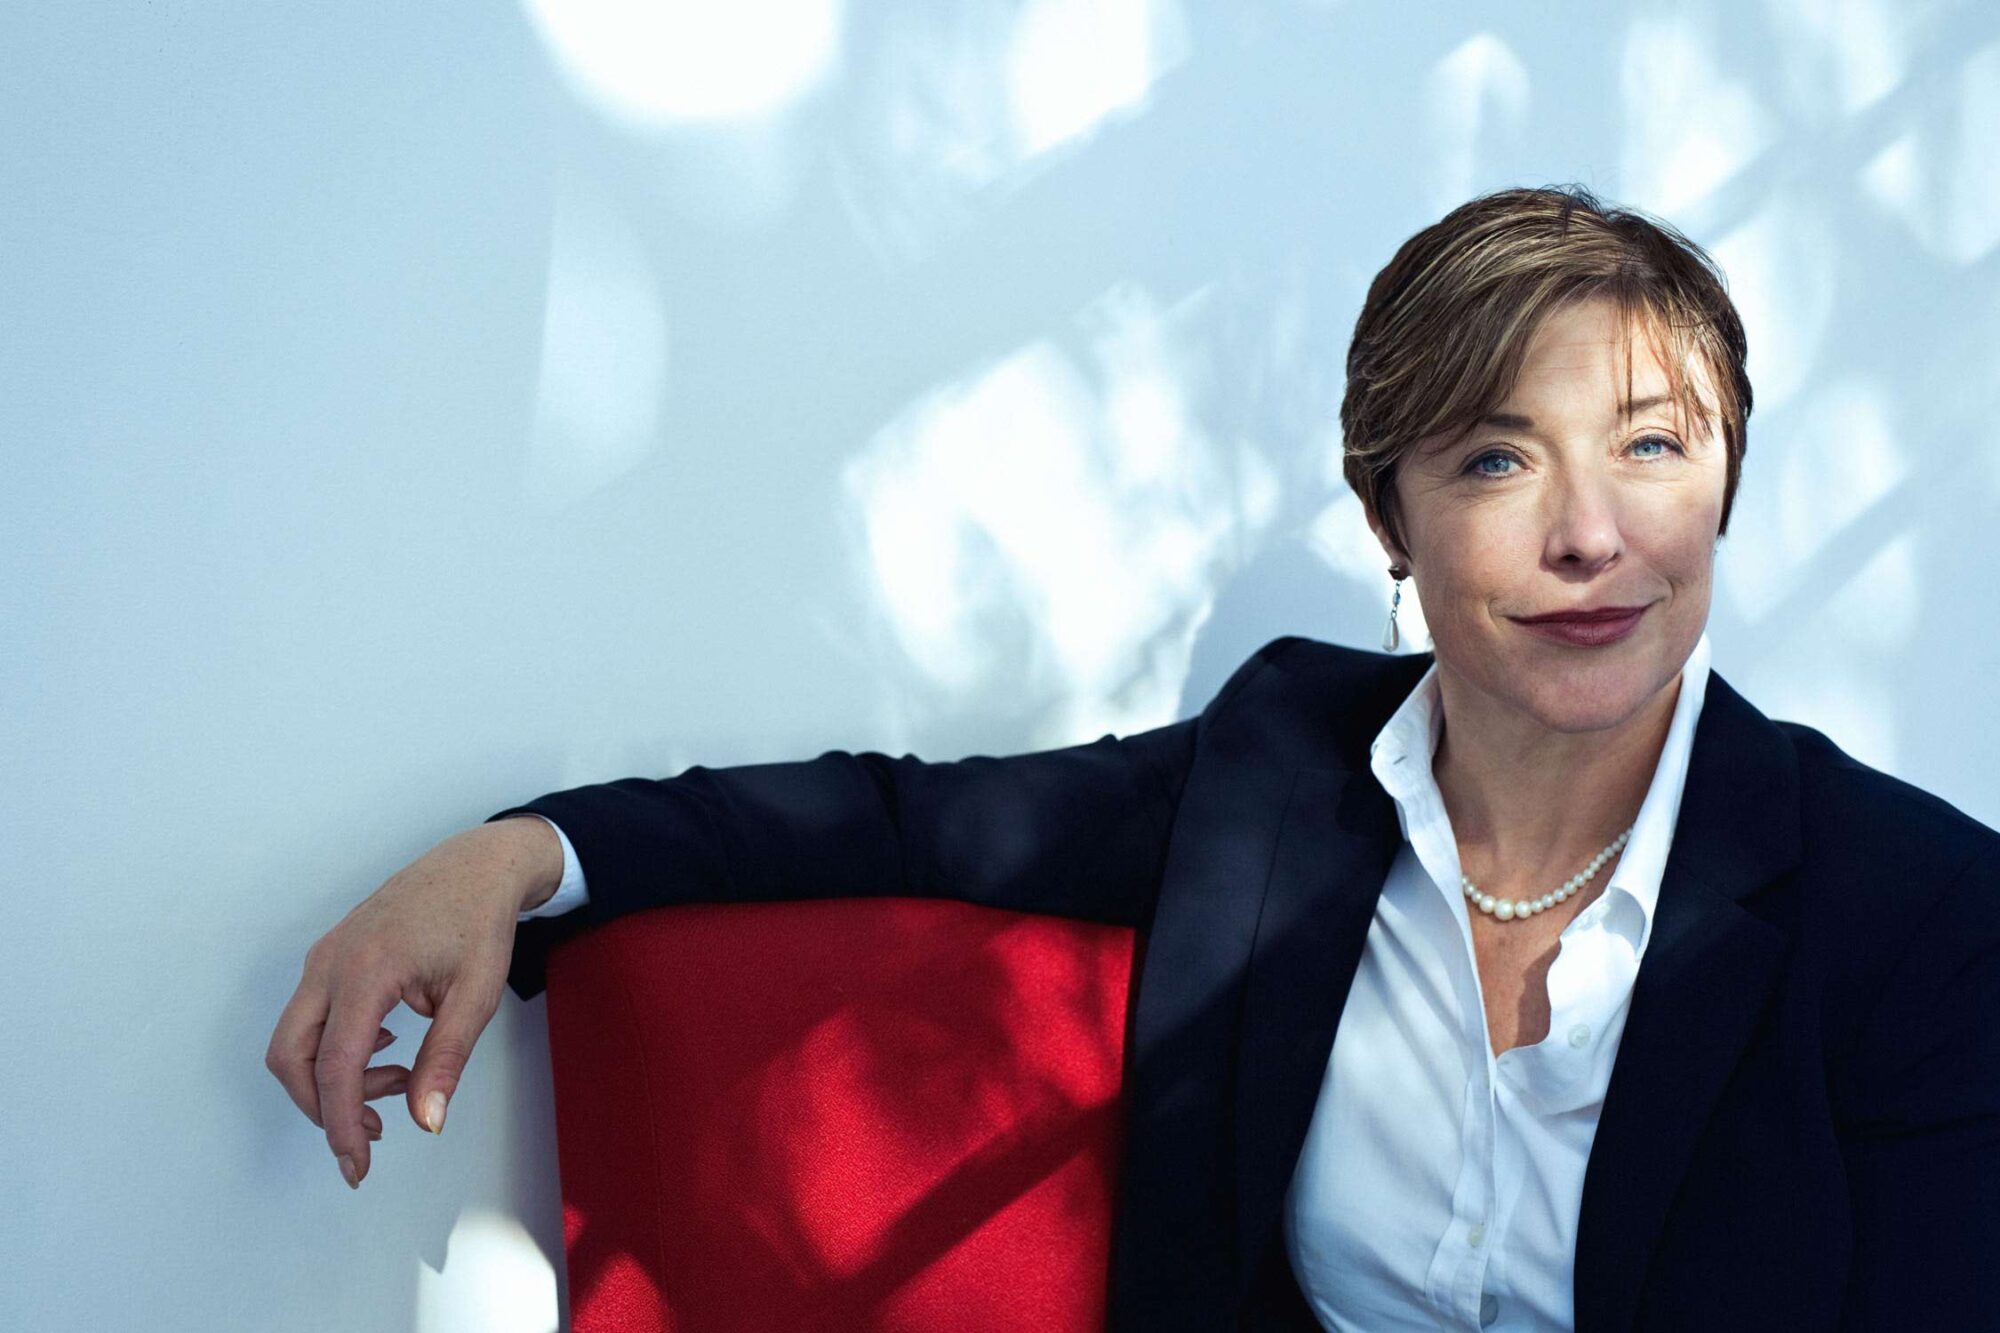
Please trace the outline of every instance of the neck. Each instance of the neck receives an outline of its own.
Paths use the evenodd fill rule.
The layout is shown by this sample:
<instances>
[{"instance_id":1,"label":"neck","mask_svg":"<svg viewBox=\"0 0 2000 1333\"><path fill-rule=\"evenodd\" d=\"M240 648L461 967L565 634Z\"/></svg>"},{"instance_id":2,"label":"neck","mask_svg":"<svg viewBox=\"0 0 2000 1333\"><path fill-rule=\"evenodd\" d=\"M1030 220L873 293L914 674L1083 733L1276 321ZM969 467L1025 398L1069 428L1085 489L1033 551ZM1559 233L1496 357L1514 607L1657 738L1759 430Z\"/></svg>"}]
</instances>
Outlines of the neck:
<instances>
[{"instance_id":1,"label":"neck","mask_svg":"<svg viewBox=\"0 0 2000 1333\"><path fill-rule=\"evenodd\" d=\"M1630 718L1606 730L1572 733L1552 731L1520 713L1495 707L1446 672L1439 677L1445 723L1433 761L1433 772L1459 848L1463 871L1483 887L1562 882L1634 822L1656 769L1674 713L1682 678L1679 674Z\"/></svg>"}]
</instances>

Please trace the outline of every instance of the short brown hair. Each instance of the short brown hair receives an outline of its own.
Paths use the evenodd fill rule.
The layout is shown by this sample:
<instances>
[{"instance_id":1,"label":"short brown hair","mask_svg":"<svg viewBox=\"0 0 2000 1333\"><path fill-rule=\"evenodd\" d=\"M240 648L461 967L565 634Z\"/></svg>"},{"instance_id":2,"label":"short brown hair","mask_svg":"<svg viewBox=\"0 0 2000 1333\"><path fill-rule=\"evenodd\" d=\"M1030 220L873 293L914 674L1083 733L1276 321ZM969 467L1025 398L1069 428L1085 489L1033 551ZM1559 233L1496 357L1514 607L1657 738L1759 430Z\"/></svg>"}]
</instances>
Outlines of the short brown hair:
<instances>
[{"instance_id":1,"label":"short brown hair","mask_svg":"<svg viewBox=\"0 0 2000 1333\"><path fill-rule=\"evenodd\" d=\"M1714 423L1686 371L1690 352L1705 360L1718 396L1727 467L1720 531L1725 531L1739 479L1752 400L1744 330L1720 269L1702 249L1670 225L1639 212L1606 205L1580 185L1502 189L1470 200L1406 240L1370 285L1350 343L1342 415L1345 477L1398 549L1405 551L1395 488L1397 466L1417 442L1439 435L1460 439L1510 394L1533 335L1549 314L1571 303L1602 296L1615 300L1622 330L1641 327L1669 375L1669 390L1687 422Z\"/></svg>"}]
</instances>

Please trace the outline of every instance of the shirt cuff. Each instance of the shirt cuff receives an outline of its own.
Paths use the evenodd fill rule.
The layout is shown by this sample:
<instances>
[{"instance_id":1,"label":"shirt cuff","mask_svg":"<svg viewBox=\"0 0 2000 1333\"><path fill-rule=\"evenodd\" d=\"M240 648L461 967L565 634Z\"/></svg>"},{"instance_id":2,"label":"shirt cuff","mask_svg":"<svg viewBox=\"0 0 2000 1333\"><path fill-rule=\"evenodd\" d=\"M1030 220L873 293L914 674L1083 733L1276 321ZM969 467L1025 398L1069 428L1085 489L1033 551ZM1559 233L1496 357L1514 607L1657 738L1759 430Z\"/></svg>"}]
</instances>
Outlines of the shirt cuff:
<instances>
[{"instance_id":1,"label":"shirt cuff","mask_svg":"<svg viewBox=\"0 0 2000 1333\"><path fill-rule=\"evenodd\" d=\"M563 856L563 871L559 885L551 897L537 907L517 913L517 922L560 915L584 906L588 900L580 862L569 840L560 827L542 815L531 815L546 822L556 832L561 844Z\"/></svg>"}]
</instances>

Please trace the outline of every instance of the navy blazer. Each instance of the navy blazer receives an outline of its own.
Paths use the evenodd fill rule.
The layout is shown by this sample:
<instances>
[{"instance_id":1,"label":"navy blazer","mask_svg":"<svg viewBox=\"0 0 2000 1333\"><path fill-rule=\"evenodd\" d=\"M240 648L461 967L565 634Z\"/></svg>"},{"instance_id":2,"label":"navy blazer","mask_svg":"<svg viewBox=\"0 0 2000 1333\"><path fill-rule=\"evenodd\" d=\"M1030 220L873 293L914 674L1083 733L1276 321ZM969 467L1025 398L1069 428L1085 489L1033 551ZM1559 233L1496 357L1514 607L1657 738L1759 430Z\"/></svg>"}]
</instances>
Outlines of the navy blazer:
<instances>
[{"instance_id":1,"label":"navy blazer","mask_svg":"<svg viewBox=\"0 0 2000 1333\"><path fill-rule=\"evenodd\" d=\"M1316 1329L1284 1254L1281 1210L1379 892L1402 839L1393 804L1368 767L1369 743L1432 662L1432 654L1393 656L1287 635L1245 661L1197 716L1133 735L1048 751L937 763L867 751L613 781L552 793L492 815L539 812L564 828L587 875L588 907L520 926L509 984L524 1000L541 990L547 950L577 930L659 904L874 895L938 896L1140 928L1125 1086L1127 1118L1113 1232L1109 1324L1113 1330ZM1939 798L1856 761L1810 726L1771 720L1711 673L1653 923L1586 1170L1574 1260L1575 1327L1583 1333L1623 1330L2000 1330L2000 835Z\"/></svg>"}]
</instances>

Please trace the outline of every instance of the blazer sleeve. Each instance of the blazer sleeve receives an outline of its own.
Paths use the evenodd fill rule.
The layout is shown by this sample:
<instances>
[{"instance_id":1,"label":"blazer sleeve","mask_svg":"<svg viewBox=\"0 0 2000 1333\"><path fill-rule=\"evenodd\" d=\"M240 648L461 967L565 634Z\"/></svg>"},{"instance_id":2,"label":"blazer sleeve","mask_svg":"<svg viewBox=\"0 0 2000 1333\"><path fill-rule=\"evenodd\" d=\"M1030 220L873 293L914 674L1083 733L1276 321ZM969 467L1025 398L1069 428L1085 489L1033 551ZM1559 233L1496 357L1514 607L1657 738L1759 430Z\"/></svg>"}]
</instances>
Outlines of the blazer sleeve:
<instances>
[{"instance_id":1,"label":"blazer sleeve","mask_svg":"<svg viewBox=\"0 0 2000 1333\"><path fill-rule=\"evenodd\" d=\"M1850 1110L1840 1128L1854 1218L1854 1244L1840 1327L1846 1331L2000 1328L1994 1281L2000 1246L2000 837L1987 841L1925 914L1897 962L1856 1046L1845 1083Z\"/></svg>"},{"instance_id":2,"label":"blazer sleeve","mask_svg":"<svg viewBox=\"0 0 2000 1333\"><path fill-rule=\"evenodd\" d=\"M1003 757L976 755L944 763L871 751L830 750L808 760L716 767L696 765L668 778L627 777L550 793L489 815L486 823L523 812L546 816L569 837L589 889L587 902L575 912L520 922L507 984L525 1001L545 988L546 956L570 936L628 913L668 905L878 896L946 897L989 906L1133 926L1148 923L1160 882L1169 832L1202 732L1255 675L1298 636L1272 640L1238 668L1197 716L1121 738L1109 734L1086 744Z\"/></svg>"}]
</instances>

